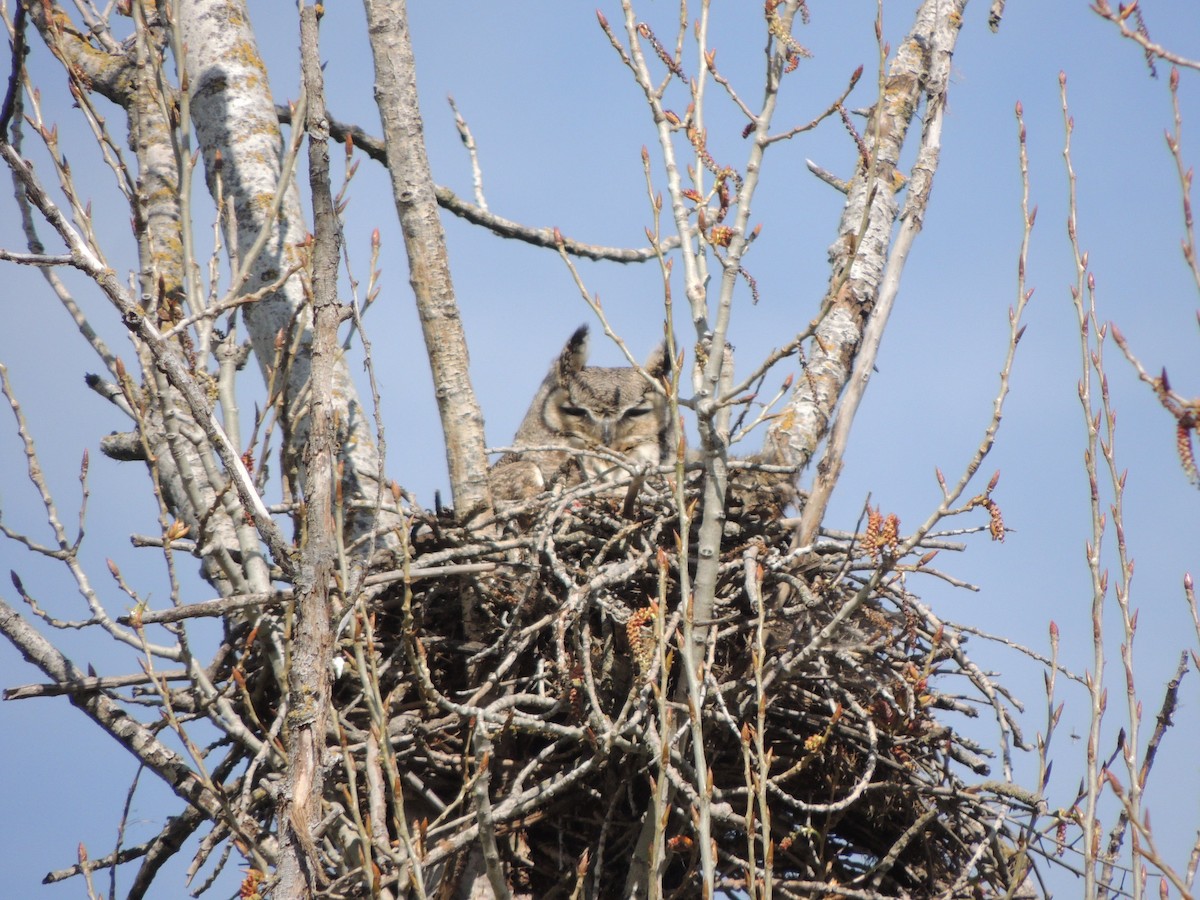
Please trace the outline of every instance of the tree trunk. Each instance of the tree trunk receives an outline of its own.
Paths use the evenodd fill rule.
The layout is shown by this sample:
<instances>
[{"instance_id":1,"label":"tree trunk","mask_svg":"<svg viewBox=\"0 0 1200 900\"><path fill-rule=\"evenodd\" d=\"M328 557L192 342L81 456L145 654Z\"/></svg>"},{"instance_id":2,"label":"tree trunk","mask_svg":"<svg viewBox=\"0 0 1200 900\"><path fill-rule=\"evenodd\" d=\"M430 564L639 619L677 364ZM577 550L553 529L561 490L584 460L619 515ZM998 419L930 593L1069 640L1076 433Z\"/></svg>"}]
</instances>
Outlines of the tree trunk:
<instances>
[{"instance_id":1,"label":"tree trunk","mask_svg":"<svg viewBox=\"0 0 1200 900\"><path fill-rule=\"evenodd\" d=\"M383 127L395 202L404 234L412 284L421 321L441 419L456 514L461 522L491 511L492 503L488 479L482 416L469 378L467 345L453 289L446 246L424 142L417 96L415 69L404 0L364 0L376 74L375 93Z\"/></svg>"},{"instance_id":2,"label":"tree trunk","mask_svg":"<svg viewBox=\"0 0 1200 900\"><path fill-rule=\"evenodd\" d=\"M771 462L802 468L808 466L821 440L829 433L834 410L855 370L864 388L872 367L875 344L866 345L871 358L858 360L869 318L876 315L885 323L905 256L898 253L899 264L892 273L890 295L880 298L880 286L892 255L892 231L899 212L896 194L900 153L923 94L930 98L928 108L936 110L939 123L951 57L961 24L965 0L954 0L951 9L937 0L925 0L917 12L913 28L896 52L879 99L862 137L869 157L860 161L849 187L836 241L830 248L832 274L808 364L786 409L769 431L765 443L765 458ZM818 467L816 484L798 533L798 545L808 544L815 535L841 466L840 448L834 445ZM910 211L918 228L937 159L935 145L932 156L919 158L910 187L906 218ZM847 433L857 407L856 401L840 412Z\"/></svg>"},{"instance_id":3,"label":"tree trunk","mask_svg":"<svg viewBox=\"0 0 1200 900\"><path fill-rule=\"evenodd\" d=\"M337 331L340 320L337 287L339 233L329 185L328 142L322 73L319 64L317 14L314 6L301 7L301 49L303 78L308 100L306 122L310 188L313 201L315 233L311 260L314 326L307 440L305 447L305 528L296 587L295 620L287 682L289 711L285 730L289 761L283 790L279 796L281 856L278 873L281 897L310 897L324 881L323 864L316 846L315 832L323 817L324 771L327 762L326 737L330 728L330 666L333 644L330 587L336 571L337 524L334 507L338 466L334 419L338 412L333 388L336 363L340 357Z\"/></svg>"},{"instance_id":4,"label":"tree trunk","mask_svg":"<svg viewBox=\"0 0 1200 900\"><path fill-rule=\"evenodd\" d=\"M180 5L180 24L186 48L185 62L191 114L204 161L209 190L216 197L218 176L235 209L237 238L236 257L247 293L270 284L290 269L303 266L300 248L306 245L307 232L290 168L284 171L281 136L268 81L244 4L238 0L197 0ZM284 395L283 411L290 430L288 453L298 459L310 426L305 404L311 371L312 322L301 281L293 278L243 310L256 356L267 384ZM376 528L385 536L400 520L386 509L375 515L381 483L379 454L344 358L333 362L334 390L345 406L340 419L347 543ZM277 368L277 341L282 336L286 348L294 348L283 368Z\"/></svg>"}]
</instances>

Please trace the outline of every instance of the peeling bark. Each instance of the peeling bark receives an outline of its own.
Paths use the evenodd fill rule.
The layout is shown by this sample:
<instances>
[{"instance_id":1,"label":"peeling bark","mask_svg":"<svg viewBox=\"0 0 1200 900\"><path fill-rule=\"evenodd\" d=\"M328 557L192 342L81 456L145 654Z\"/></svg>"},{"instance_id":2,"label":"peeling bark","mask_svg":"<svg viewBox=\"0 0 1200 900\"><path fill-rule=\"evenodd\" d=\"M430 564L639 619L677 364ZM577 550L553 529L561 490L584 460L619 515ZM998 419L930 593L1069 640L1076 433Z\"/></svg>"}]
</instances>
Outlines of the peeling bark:
<instances>
[{"instance_id":1,"label":"peeling bark","mask_svg":"<svg viewBox=\"0 0 1200 900\"><path fill-rule=\"evenodd\" d=\"M244 4L236 0L197 0L180 6L180 24L187 49L185 60L191 108L210 191L214 191L218 156L226 196L232 198L237 222L237 257L245 272L244 288L249 292L271 283L291 267L306 262L299 256L308 234L294 181L283 169L283 144L266 74ZM275 343L280 334L299 348L286 366L284 409L290 431L290 452L297 458L308 436L307 394L311 372L312 318L300 279L289 279L282 287L243 309L262 374L269 382L276 354ZM345 464L342 489L345 500L347 543L377 527L385 536L399 521L384 509L376 517L374 507L380 491L379 457L366 414L344 360L337 361L333 369L334 393L345 403L338 438ZM266 228L267 239L258 255L250 258L259 234ZM278 215L272 215L277 191L281 193Z\"/></svg>"},{"instance_id":2,"label":"peeling bark","mask_svg":"<svg viewBox=\"0 0 1200 900\"><path fill-rule=\"evenodd\" d=\"M819 443L828 435L834 410L848 382L869 317L873 314L891 247L892 231L900 210L895 191L901 150L924 93L940 103L950 59L961 23L965 0L949 3L926 0L918 10L912 30L898 48L885 81L883 92L863 137L869 152L869 165L860 163L847 191L847 199L838 228L838 237L829 249L831 268L830 285L804 376L800 378L786 409L766 435L766 457L770 462L799 467L809 465ZM927 193L931 169L922 184L914 174L909 185L910 195L920 190Z\"/></svg>"}]
</instances>

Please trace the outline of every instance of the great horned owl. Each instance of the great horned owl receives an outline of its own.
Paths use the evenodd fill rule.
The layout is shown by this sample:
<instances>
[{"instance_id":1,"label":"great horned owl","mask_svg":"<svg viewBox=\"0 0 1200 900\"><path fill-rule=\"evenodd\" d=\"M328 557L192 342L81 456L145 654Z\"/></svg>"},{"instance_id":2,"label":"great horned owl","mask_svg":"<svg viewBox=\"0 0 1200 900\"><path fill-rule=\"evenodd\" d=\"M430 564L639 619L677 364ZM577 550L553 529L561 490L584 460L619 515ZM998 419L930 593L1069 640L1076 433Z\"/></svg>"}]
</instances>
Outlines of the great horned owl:
<instances>
[{"instance_id":1,"label":"great horned owl","mask_svg":"<svg viewBox=\"0 0 1200 900\"><path fill-rule=\"evenodd\" d=\"M612 480L625 470L611 460L611 454L622 456L632 465L658 465L668 453L671 418L665 396L634 367L586 367L588 329L586 324L575 331L545 377L516 433L512 451L497 462L491 472L492 492L497 501L513 501L533 497L557 479L571 485L586 479ZM670 361L665 345L658 346L643 368L656 381L670 372ZM549 446L570 447L582 452L540 449ZM606 450L610 458L588 451Z\"/></svg>"}]
</instances>

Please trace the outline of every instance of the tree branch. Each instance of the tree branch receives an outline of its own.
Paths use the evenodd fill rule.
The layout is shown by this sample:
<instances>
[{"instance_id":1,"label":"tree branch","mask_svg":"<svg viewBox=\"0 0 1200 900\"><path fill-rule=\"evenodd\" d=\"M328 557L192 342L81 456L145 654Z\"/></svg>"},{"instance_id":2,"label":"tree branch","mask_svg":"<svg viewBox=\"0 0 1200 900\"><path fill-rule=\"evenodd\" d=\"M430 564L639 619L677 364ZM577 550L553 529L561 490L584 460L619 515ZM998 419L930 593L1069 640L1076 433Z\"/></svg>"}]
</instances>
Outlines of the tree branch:
<instances>
[{"instance_id":1,"label":"tree branch","mask_svg":"<svg viewBox=\"0 0 1200 900\"><path fill-rule=\"evenodd\" d=\"M566 236L558 237L556 227L537 227L527 226L493 213L482 206L468 202L446 187L435 184L433 188L438 205L449 212L473 224L486 228L501 237L519 240L532 245L557 250L560 245L570 255L589 259L628 263L644 262L658 259L656 248L630 248L610 247L586 243ZM328 123L331 137L340 142L350 141L354 147L361 149L372 159L387 166L388 158L384 141L368 133L357 125L344 123L330 116ZM291 124L293 117L290 107L276 104L276 113L281 123ZM679 247L679 238L672 236L661 241L661 250L665 252Z\"/></svg>"},{"instance_id":2,"label":"tree branch","mask_svg":"<svg viewBox=\"0 0 1200 900\"><path fill-rule=\"evenodd\" d=\"M375 92L387 145L392 188L409 258L410 282L413 287L437 394L456 515L463 522L479 515L490 516L492 506L482 416L469 378L466 340L453 289L444 234L439 218L424 141L416 88L415 67L404 0L369 0L365 3L376 76Z\"/></svg>"},{"instance_id":3,"label":"tree branch","mask_svg":"<svg viewBox=\"0 0 1200 900\"><path fill-rule=\"evenodd\" d=\"M815 537L841 470L852 424L864 396L892 307L898 294L902 272L911 247L921 229L939 158L942 126L949 80L950 63L961 22L962 2L955 12L936 13L937 5L923 7L912 32L898 53L884 93L876 108L884 123L874 154L875 166L861 174L879 176L884 192L892 181L895 161L922 92L926 95L926 110L920 146L909 178L901 226L889 251L885 243L878 248L886 254L886 263L880 272L870 267L871 276L856 283L851 290L859 303L875 296L861 333L845 332L842 339L855 336L854 344L842 344L843 359L852 367L839 391L845 389L824 457L820 462L797 534L796 546L807 546ZM871 208L870 216L878 216L889 229L897 207L892 201ZM818 357L827 345L817 339ZM809 386L807 379L800 379L801 389ZM803 465L806 459L791 459ZM821 363L814 359L810 367Z\"/></svg>"},{"instance_id":4,"label":"tree branch","mask_svg":"<svg viewBox=\"0 0 1200 900\"><path fill-rule=\"evenodd\" d=\"M26 661L36 666L57 684L64 686L70 703L83 711L140 761L158 775L179 797L202 811L213 821L224 821L233 832L238 835L252 855L264 854L269 860L273 855L273 842L258 841L256 827L250 822L244 830L241 822L227 812L223 799L201 781L182 758L159 741L152 731L138 722L103 692L75 690L72 686L86 683L86 676L66 657L27 623L16 610L0 598L0 630L22 654Z\"/></svg>"},{"instance_id":5,"label":"tree branch","mask_svg":"<svg viewBox=\"0 0 1200 900\"><path fill-rule=\"evenodd\" d=\"M308 137L309 178L315 231L312 250L313 334L307 439L304 448L305 529L295 587L295 622L287 679L289 714L283 731L288 752L285 788L278 796L281 846L278 874L281 897L312 897L325 882L324 863L316 850L315 834L323 816L323 798L327 760L326 737L330 725L331 659L333 643L330 586L337 560L337 541L341 528L334 506L339 473L334 419L339 410L334 394L334 369L340 353L337 331L341 319L337 293L339 231L329 183L328 134L325 119L324 83L319 60L318 7L306 4L299 9L302 75L308 100L305 130Z\"/></svg>"}]
</instances>

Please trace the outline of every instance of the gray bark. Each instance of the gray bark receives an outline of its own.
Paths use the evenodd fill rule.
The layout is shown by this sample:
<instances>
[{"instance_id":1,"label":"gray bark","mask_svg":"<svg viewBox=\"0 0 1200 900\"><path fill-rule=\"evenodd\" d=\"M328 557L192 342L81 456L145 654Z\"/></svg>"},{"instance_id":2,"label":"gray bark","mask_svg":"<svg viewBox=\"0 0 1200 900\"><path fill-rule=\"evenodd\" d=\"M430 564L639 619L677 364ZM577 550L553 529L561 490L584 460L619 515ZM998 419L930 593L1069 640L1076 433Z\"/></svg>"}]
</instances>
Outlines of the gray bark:
<instances>
[{"instance_id":1,"label":"gray bark","mask_svg":"<svg viewBox=\"0 0 1200 900\"><path fill-rule=\"evenodd\" d=\"M940 153L941 130L953 51L960 29L966 0L958 0L949 7L929 0L919 10L912 30L898 50L872 123L878 136L870 169L864 169L852 183L840 230L844 238L834 245L833 311L839 314L825 333L818 329L817 350L826 378L815 377L813 384L841 382L826 398L835 402L842 395L837 417L830 428L829 409L819 406L802 378L789 411L795 412L794 426L806 421L821 427L817 440L829 431L828 446L819 465L796 538L797 547L812 543L840 473L850 428L869 381L884 330L897 295L908 252L922 226ZM923 93L926 99L919 150L908 179L904 209L899 214L902 224L893 240L891 236L898 209L892 191L899 154ZM871 206L858 258L841 258L836 251L851 246L849 226L861 219L864 203ZM794 428L787 441L788 452L802 454L788 461L806 463L815 448L814 436L801 437ZM775 449L783 446L780 432L769 435ZM840 271L850 272L844 286L836 288ZM873 190L878 203L866 199Z\"/></svg>"},{"instance_id":2,"label":"gray bark","mask_svg":"<svg viewBox=\"0 0 1200 900\"><path fill-rule=\"evenodd\" d=\"M333 642L329 587L336 571L336 523L334 505L338 469L334 419L339 409L334 393L334 371L340 355L337 334L340 310L336 293L339 235L329 184L328 133L318 49L317 18L315 7L301 7L301 49L303 78L308 98L307 131L310 188L313 201L315 234L312 252L312 285L314 320L308 437L305 447L305 531L296 583L295 624L287 686L290 711L284 732L289 756L284 790L279 796L281 855L278 871L280 895L291 898L311 897L323 881L322 866L314 835L323 815L324 771L327 762L326 737L330 727L330 664Z\"/></svg>"},{"instance_id":3,"label":"gray bark","mask_svg":"<svg viewBox=\"0 0 1200 900\"><path fill-rule=\"evenodd\" d=\"M96 53L78 32L53 25L45 7L35 4L30 10L31 20L48 45L71 71L82 73L91 89L122 107L126 112L130 146L137 159L137 191L131 195L131 212L139 245L141 305L162 329L171 325L194 300L185 286L184 218L180 208L180 167L168 111L178 100L156 74L154 59L166 38L161 21L143 18L140 7L135 7L135 41L111 54ZM124 408L135 414L137 458L148 460L152 479L159 485L166 514L183 522L201 549L201 566L207 580L224 593L267 589L269 583L253 527L246 524L235 494L227 489L226 478L211 464L208 449L185 437L200 432L185 399L156 368L152 348L134 339L143 372L148 374L141 386L146 401L126 404ZM103 355L109 374L127 393L132 383L121 372L113 355ZM176 353L186 356L196 350L180 338L171 342ZM95 336L86 320L77 320L85 337L96 344ZM240 551L242 563L233 562L233 550Z\"/></svg>"},{"instance_id":4,"label":"gray bark","mask_svg":"<svg viewBox=\"0 0 1200 900\"><path fill-rule=\"evenodd\" d=\"M456 514L461 522L491 511L492 504L488 479L482 416L469 378L467 345L453 289L445 241L424 142L416 88L415 64L408 32L405 0L364 0L376 73L375 94L381 117L394 196L408 254L410 274L432 372L443 431Z\"/></svg>"},{"instance_id":5,"label":"gray bark","mask_svg":"<svg viewBox=\"0 0 1200 900\"><path fill-rule=\"evenodd\" d=\"M298 255L307 235L295 183L282 169L282 141L267 78L244 3L239 0L198 0L180 5L180 25L186 49L185 62L191 112L211 193L215 192L218 154L225 195L233 200L237 229L237 257L246 275L243 287L250 292L276 280L283 272L304 262ZM269 384L282 378L285 417L290 429L288 451L297 459L308 435L307 394L311 372L312 319L300 280L294 278L243 311L260 369ZM377 526L383 533L399 522L391 512L374 510L380 493L380 460L366 415L344 360L338 360L333 367L334 389L344 404L339 439L345 465L343 479L348 544ZM281 372L274 371L276 338L282 333L295 351ZM262 230L268 235L258 256L251 254ZM277 191L281 192L278 215L272 215Z\"/></svg>"},{"instance_id":6,"label":"gray bark","mask_svg":"<svg viewBox=\"0 0 1200 900\"><path fill-rule=\"evenodd\" d=\"M849 186L837 238L830 248L831 278L824 305L828 310L818 326L804 377L799 378L787 408L767 434L765 459L770 462L800 467L807 467L821 440L828 434L834 409L846 386L863 340L864 328L875 307L891 248L891 233L899 212L894 181L902 147L923 94L945 89L945 75L961 23L965 0L947 3L927 0L918 9L912 30L897 50L873 115L862 137L870 153L867 161L860 160ZM920 183L922 195L927 195L928 183ZM932 178L932 169L921 177Z\"/></svg>"}]
</instances>

